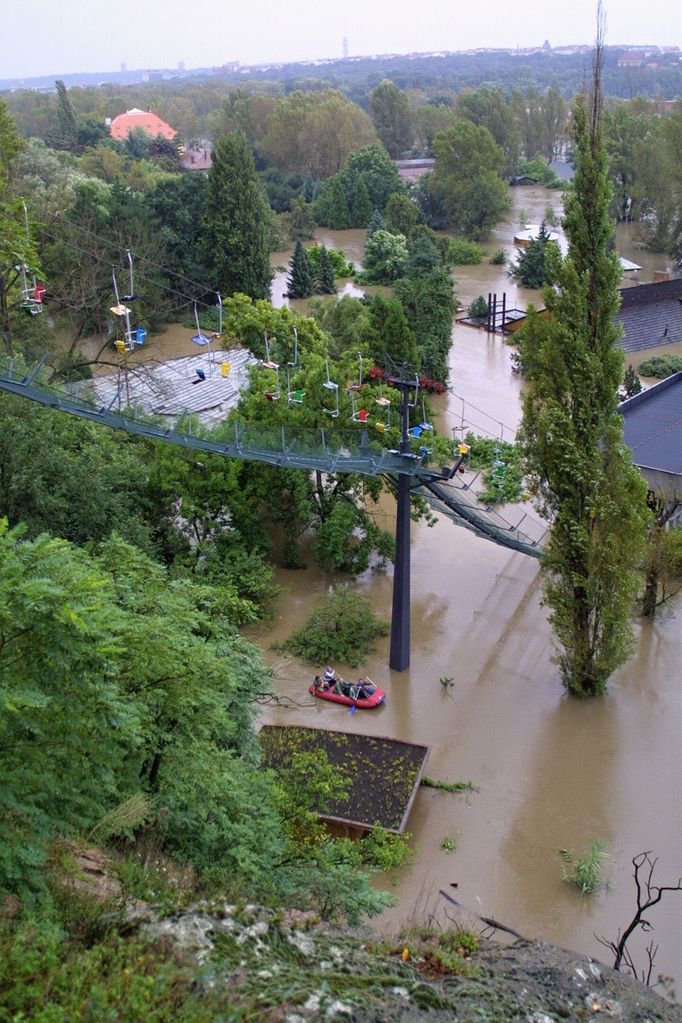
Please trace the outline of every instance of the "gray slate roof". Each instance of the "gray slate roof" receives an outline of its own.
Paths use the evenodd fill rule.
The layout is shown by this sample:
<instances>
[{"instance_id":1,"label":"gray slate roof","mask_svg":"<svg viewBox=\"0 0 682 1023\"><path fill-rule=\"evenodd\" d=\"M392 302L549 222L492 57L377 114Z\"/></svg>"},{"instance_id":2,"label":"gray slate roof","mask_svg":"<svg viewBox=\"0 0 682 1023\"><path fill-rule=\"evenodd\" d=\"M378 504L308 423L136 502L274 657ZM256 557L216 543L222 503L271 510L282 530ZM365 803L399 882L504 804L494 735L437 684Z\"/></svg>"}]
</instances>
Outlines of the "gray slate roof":
<instances>
[{"instance_id":1,"label":"gray slate roof","mask_svg":"<svg viewBox=\"0 0 682 1023\"><path fill-rule=\"evenodd\" d=\"M664 282L621 289L621 307L615 318L617 323L623 327L623 335L618 344L627 352L636 352L682 342L682 278Z\"/></svg>"},{"instance_id":2,"label":"gray slate roof","mask_svg":"<svg viewBox=\"0 0 682 1023\"><path fill-rule=\"evenodd\" d=\"M623 439L632 452L633 462L641 468L648 468L675 475L682 475L682 372L678 372L621 404L620 408L624 421Z\"/></svg>"}]
</instances>

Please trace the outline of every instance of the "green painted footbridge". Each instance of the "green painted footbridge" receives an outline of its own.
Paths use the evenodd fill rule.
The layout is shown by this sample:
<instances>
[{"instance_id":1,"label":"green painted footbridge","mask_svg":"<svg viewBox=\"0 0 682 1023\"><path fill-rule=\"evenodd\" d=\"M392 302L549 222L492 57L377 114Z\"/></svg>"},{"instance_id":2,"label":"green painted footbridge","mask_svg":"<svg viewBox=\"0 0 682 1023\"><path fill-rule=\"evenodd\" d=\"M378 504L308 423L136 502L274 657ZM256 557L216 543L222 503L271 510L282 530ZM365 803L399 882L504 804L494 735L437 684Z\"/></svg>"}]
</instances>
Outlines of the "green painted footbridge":
<instances>
[{"instance_id":1,"label":"green painted footbridge","mask_svg":"<svg viewBox=\"0 0 682 1023\"><path fill-rule=\"evenodd\" d=\"M83 381L55 386L47 382L42 360L29 368L20 360L4 357L0 361L0 390L34 401L51 408L139 436L195 450L248 461L258 461L277 466L329 473L356 473L365 475L410 478L410 490L424 498L431 508L478 535L510 549L535 557L541 557L545 528L524 513L515 526L493 508L482 504L472 487L474 474L457 472L457 466L436 471L425 463L423 456L410 451L385 448L364 429L314 429L241 422L231 417L210 431L201 425L195 412L181 411L170 423L168 416L153 415L136 406L122 410L114 407L117 402L101 403L93 385Z\"/></svg>"}]
</instances>

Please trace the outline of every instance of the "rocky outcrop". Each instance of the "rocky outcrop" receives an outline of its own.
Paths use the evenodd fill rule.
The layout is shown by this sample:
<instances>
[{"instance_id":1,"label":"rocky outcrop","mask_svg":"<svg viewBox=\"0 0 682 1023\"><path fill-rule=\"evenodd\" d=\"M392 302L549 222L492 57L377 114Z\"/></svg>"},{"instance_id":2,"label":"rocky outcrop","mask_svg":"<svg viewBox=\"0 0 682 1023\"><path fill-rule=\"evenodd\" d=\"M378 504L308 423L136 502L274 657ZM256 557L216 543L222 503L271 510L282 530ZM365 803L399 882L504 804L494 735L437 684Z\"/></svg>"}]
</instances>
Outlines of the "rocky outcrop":
<instances>
[{"instance_id":1,"label":"rocky outcrop","mask_svg":"<svg viewBox=\"0 0 682 1023\"><path fill-rule=\"evenodd\" d=\"M277 912L253 905L241 907L217 902L199 904L179 913L163 916L140 905L127 911L120 922L124 930L136 930L154 940L163 941L195 961L198 985L228 985L236 1002L265 1021L281 1020L285 1023L312 1023L319 1020L346 1020L358 1023L408 1023L458 1021L462 1023L563 1023L606 1023L682 1023L680 1009L641 984L585 956L533 941L520 940L511 945L502 945L461 932L431 932L408 936L391 946L370 933L330 928L319 923L314 915L293 910Z\"/></svg>"}]
</instances>

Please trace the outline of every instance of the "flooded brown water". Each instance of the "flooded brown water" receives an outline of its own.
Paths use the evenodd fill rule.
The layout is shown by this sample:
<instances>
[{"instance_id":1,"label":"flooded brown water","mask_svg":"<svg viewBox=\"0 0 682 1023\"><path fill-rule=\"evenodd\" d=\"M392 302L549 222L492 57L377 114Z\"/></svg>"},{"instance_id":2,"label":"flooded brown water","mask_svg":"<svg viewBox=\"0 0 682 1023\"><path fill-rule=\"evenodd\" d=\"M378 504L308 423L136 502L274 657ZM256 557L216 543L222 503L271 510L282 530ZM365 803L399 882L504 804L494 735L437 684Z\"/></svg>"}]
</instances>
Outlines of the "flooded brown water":
<instances>
[{"instance_id":1,"label":"flooded brown water","mask_svg":"<svg viewBox=\"0 0 682 1023\"><path fill-rule=\"evenodd\" d=\"M386 931L453 911L437 893L441 887L477 914L495 918L522 933L610 960L593 934L614 938L634 912L631 858L641 851L654 850L660 883L674 883L681 872L680 693L682 678L682 600L676 599L653 624L636 620L636 653L613 677L606 697L583 703L567 697L560 683L551 633L542 605L538 562L503 549L443 520L434 528L412 526L412 645L410 669L399 674L388 669L388 639L382 640L361 668L388 690L387 703L376 711L354 713L306 696L313 668L298 659L276 655L269 644L289 636L337 579L313 569L276 573L284 591L277 603L274 625L250 631L275 669L277 692L294 705L267 710L265 720L383 735L430 745L428 776L445 781L471 780L479 791L459 796L422 788L408 823L416 858L412 869L401 872L396 885L383 881L399 900L376 924ZM501 338L456 324L451 355L451 386L465 401L448 394L444 421L494 433L502 428L507 440L519 421L521 381L510 372L510 349ZM610 887L585 898L562 881L560 848L586 853L595 838L604 842L609 855L603 870ZM682 936L679 898L671 895L650 913L659 949L655 971L682 978ZM465 304L482 292L507 290L508 305L524 305L537 294L517 288L502 268L484 265L456 269L456 291ZM355 584L383 617L390 618L392 570L369 572ZM528 187L516 190L515 201L537 223L549 201L557 206L558 194ZM499 227L488 249L510 246L515 221ZM355 232L340 232L329 242L351 254L359 243ZM388 499L380 505L379 522L392 529L394 504ZM640 252L621 246L622 254L643 264ZM663 257L651 257L647 273L666 265ZM457 842L454 853L441 848L445 837ZM455 685L445 690L438 680L452 676ZM337 665L342 674L353 677L353 668Z\"/></svg>"},{"instance_id":2,"label":"flooded brown water","mask_svg":"<svg viewBox=\"0 0 682 1023\"><path fill-rule=\"evenodd\" d=\"M415 857L413 869L401 872L395 886L383 879L399 900L376 924L387 931L434 916L443 920L446 904L437 891L443 888L476 913L502 921L520 932L610 960L593 934L614 938L634 912L631 857L644 850L655 851L659 883L673 883L682 871L680 786L682 647L682 601L679 597L653 624L636 621L637 647L633 658L614 675L605 699L581 703L567 697L560 684L551 634L542 605L538 564L441 520L435 528L412 527L412 648L410 669L402 673L388 671L388 639L382 640L361 668L388 690L385 707L349 716L344 709L308 698L307 685L314 669L297 659L278 657L269 646L298 628L328 588L341 580L315 570L276 572L284 591L276 604L274 625L248 631L275 669L277 692L292 706L268 709L264 721L310 725L394 737L431 746L427 775L444 781L471 780L479 790L462 797L422 788L409 823ZM521 380L510 372L510 349L501 337L456 324L453 333L450 393L437 401L442 429L462 428L512 440L520 415ZM465 307L478 295L505 291L509 308L540 300L538 293L519 288L503 267L484 264L455 268L455 291ZM603 872L611 888L585 898L561 881L561 847L583 854L596 837L605 843L609 856ZM656 970L682 980L681 900L671 895L649 913L659 947ZM515 212L494 231L486 253L502 247L513 256L512 236L522 207L529 223L541 221L548 203L559 209L560 194L539 188L514 189ZM196 354L189 328L174 325L135 353L135 360L164 359ZM666 269L666 258L635 247L635 225L618 226L620 254L643 265L638 280L648 284L655 270ZM382 616L390 618L392 569L367 573L354 584ZM317 239L361 263L366 233L320 231ZM386 497L376 516L384 528L394 528L394 504ZM284 304L286 272L278 272L273 283L273 304ZM273 253L272 266L287 267L291 252ZM445 837L457 842L454 853L441 849ZM438 679L452 676L453 688L444 689ZM353 669L337 664L342 674L352 677ZM290 303L305 312L306 301Z\"/></svg>"}]
</instances>

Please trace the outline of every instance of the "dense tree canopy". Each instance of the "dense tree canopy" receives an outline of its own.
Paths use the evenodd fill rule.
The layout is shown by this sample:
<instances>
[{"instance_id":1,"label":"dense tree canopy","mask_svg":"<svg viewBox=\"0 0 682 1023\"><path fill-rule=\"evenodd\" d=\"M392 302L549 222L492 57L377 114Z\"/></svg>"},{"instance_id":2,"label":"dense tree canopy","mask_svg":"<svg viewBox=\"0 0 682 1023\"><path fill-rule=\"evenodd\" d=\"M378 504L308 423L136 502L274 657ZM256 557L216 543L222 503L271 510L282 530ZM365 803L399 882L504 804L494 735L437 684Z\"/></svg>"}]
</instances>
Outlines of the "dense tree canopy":
<instances>
[{"instance_id":1,"label":"dense tree canopy","mask_svg":"<svg viewBox=\"0 0 682 1023\"><path fill-rule=\"evenodd\" d=\"M214 148L212 166L209 172L203 222L206 258L211 271L213 287L224 295L240 292L255 298L269 297L271 274L269 260L269 209L256 174L252 155L243 135L238 133L220 139Z\"/></svg>"},{"instance_id":2,"label":"dense tree canopy","mask_svg":"<svg viewBox=\"0 0 682 1023\"><path fill-rule=\"evenodd\" d=\"M436 161L434 172L426 179L425 189L442 213L446 226L450 226L475 240L485 238L492 227L509 208L508 190L500 175L504 165L504 153L487 129L461 117L451 128L436 137L433 144ZM429 221L429 208L425 212Z\"/></svg>"}]
</instances>

